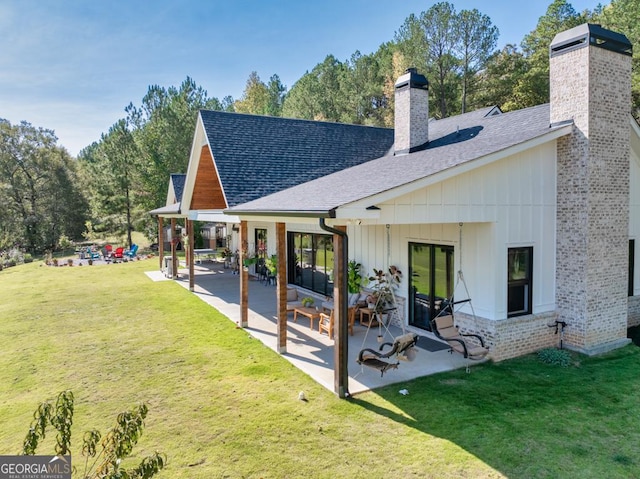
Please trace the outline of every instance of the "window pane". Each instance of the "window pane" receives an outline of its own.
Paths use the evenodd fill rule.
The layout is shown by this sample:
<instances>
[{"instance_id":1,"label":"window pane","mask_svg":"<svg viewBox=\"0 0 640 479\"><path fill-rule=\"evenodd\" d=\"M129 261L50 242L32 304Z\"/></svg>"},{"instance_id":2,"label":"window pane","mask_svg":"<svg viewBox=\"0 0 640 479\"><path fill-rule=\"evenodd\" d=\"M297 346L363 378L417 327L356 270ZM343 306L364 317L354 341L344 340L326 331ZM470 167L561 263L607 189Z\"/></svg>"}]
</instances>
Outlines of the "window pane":
<instances>
[{"instance_id":1,"label":"window pane","mask_svg":"<svg viewBox=\"0 0 640 479\"><path fill-rule=\"evenodd\" d=\"M303 287L322 294L328 295L332 294L333 256L333 236L302 233L289 232L288 237L290 243L289 247L293 253L289 259L289 271L295 275L294 283Z\"/></svg>"},{"instance_id":2,"label":"window pane","mask_svg":"<svg viewBox=\"0 0 640 479\"><path fill-rule=\"evenodd\" d=\"M508 277L507 312L509 317L514 316L528 314L532 313L532 265L533 247L524 247L522 248L510 248L508 251Z\"/></svg>"}]
</instances>

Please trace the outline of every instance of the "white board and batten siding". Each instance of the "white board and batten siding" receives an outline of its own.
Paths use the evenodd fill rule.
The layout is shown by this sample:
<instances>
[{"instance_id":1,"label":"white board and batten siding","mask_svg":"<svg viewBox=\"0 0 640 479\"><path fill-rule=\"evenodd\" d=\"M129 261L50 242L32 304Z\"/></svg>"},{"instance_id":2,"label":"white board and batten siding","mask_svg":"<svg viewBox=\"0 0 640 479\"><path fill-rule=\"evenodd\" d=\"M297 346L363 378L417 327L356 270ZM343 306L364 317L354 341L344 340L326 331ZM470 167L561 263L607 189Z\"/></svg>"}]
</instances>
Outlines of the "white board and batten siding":
<instances>
[{"instance_id":1,"label":"white board and batten siding","mask_svg":"<svg viewBox=\"0 0 640 479\"><path fill-rule=\"evenodd\" d=\"M408 244L412 242L454 245L455 270L460 269L460 261L476 314L487 319L501 319L506 317L507 291L507 248L522 246L534 246L534 259L533 312L537 313L554 310L555 306L556 145L554 141L429 186L377 206L381 208L381 215L376 225L349 226L349 257L359 259L369 273L375 267L386 267L392 263L406 273L399 295L408 297ZM389 224L390 248L388 261L386 224ZM462 258L460 254L460 234L459 223L463 223L462 232Z\"/></svg>"}]
</instances>

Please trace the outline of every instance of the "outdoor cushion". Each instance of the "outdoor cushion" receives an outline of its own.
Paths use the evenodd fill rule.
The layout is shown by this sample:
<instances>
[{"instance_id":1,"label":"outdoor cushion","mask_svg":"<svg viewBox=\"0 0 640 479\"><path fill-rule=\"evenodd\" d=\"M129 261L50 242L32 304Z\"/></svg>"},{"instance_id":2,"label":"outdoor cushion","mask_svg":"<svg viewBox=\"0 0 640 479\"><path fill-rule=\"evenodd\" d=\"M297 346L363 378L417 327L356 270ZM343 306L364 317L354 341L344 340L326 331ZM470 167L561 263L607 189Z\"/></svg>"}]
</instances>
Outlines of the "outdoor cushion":
<instances>
[{"instance_id":1,"label":"outdoor cushion","mask_svg":"<svg viewBox=\"0 0 640 479\"><path fill-rule=\"evenodd\" d=\"M298 292L296 288L288 288L287 291L287 302L293 301L297 301L298 297Z\"/></svg>"}]
</instances>

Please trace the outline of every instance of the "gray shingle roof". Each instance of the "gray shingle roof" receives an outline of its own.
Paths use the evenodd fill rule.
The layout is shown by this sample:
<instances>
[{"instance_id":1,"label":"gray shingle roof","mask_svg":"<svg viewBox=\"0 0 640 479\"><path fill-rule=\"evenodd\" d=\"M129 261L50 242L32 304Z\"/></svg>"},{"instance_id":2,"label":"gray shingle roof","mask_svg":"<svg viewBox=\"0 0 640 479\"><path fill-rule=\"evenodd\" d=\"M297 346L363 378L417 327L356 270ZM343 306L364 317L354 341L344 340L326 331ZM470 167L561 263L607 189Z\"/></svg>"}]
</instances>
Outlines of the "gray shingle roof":
<instances>
[{"instance_id":1,"label":"gray shingle roof","mask_svg":"<svg viewBox=\"0 0 640 479\"><path fill-rule=\"evenodd\" d=\"M293 119L201 110L201 117L229 206L240 204L359 164L384 155L393 145L393 129Z\"/></svg>"},{"instance_id":2,"label":"gray shingle roof","mask_svg":"<svg viewBox=\"0 0 640 479\"><path fill-rule=\"evenodd\" d=\"M549 122L549 105L547 104L493 116L486 116L490 108L466 114L430 122L429 127L430 142L426 148L418 152L397 156L390 154L359 165L238 206L233 212L290 212L294 211L327 212L339 207L430 176L456 166L472 161L544 135L553 130Z\"/></svg>"},{"instance_id":3,"label":"gray shingle roof","mask_svg":"<svg viewBox=\"0 0 640 479\"><path fill-rule=\"evenodd\" d=\"M186 178L186 174L179 174L175 173L170 175L174 190L175 195L177 200L177 202L181 202L185 184Z\"/></svg>"}]
</instances>

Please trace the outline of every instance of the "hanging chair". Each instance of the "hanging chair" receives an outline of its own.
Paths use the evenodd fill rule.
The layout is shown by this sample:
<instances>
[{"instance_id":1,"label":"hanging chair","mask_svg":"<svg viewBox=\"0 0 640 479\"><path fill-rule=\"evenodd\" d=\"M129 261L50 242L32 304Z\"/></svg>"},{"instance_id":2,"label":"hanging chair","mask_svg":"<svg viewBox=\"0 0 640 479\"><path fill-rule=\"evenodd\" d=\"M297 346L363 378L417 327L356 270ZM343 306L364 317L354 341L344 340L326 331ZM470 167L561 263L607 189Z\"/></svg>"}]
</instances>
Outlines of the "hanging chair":
<instances>
[{"instance_id":1,"label":"hanging chair","mask_svg":"<svg viewBox=\"0 0 640 479\"><path fill-rule=\"evenodd\" d=\"M362 349L359 353L357 362L361 365L371 367L381 371L381 378L388 369L397 369L399 362L389 362L384 359L389 359L395 356L397 359L412 358L414 351L411 349L416 346L419 336L414 333L408 333L395 338L393 343L387 342L382 344L378 351L368 348ZM391 346L391 349L384 353L382 352L383 348Z\"/></svg>"},{"instance_id":2,"label":"hanging chair","mask_svg":"<svg viewBox=\"0 0 640 479\"><path fill-rule=\"evenodd\" d=\"M432 322L432 330L437 337L445 342L449 345L451 353L456 352L462 354L465 358L473 360L479 360L485 358L489 352L489 348L485 346L483 338L475 334L462 334L455 325L453 314L445 313L437 316Z\"/></svg>"}]
</instances>

